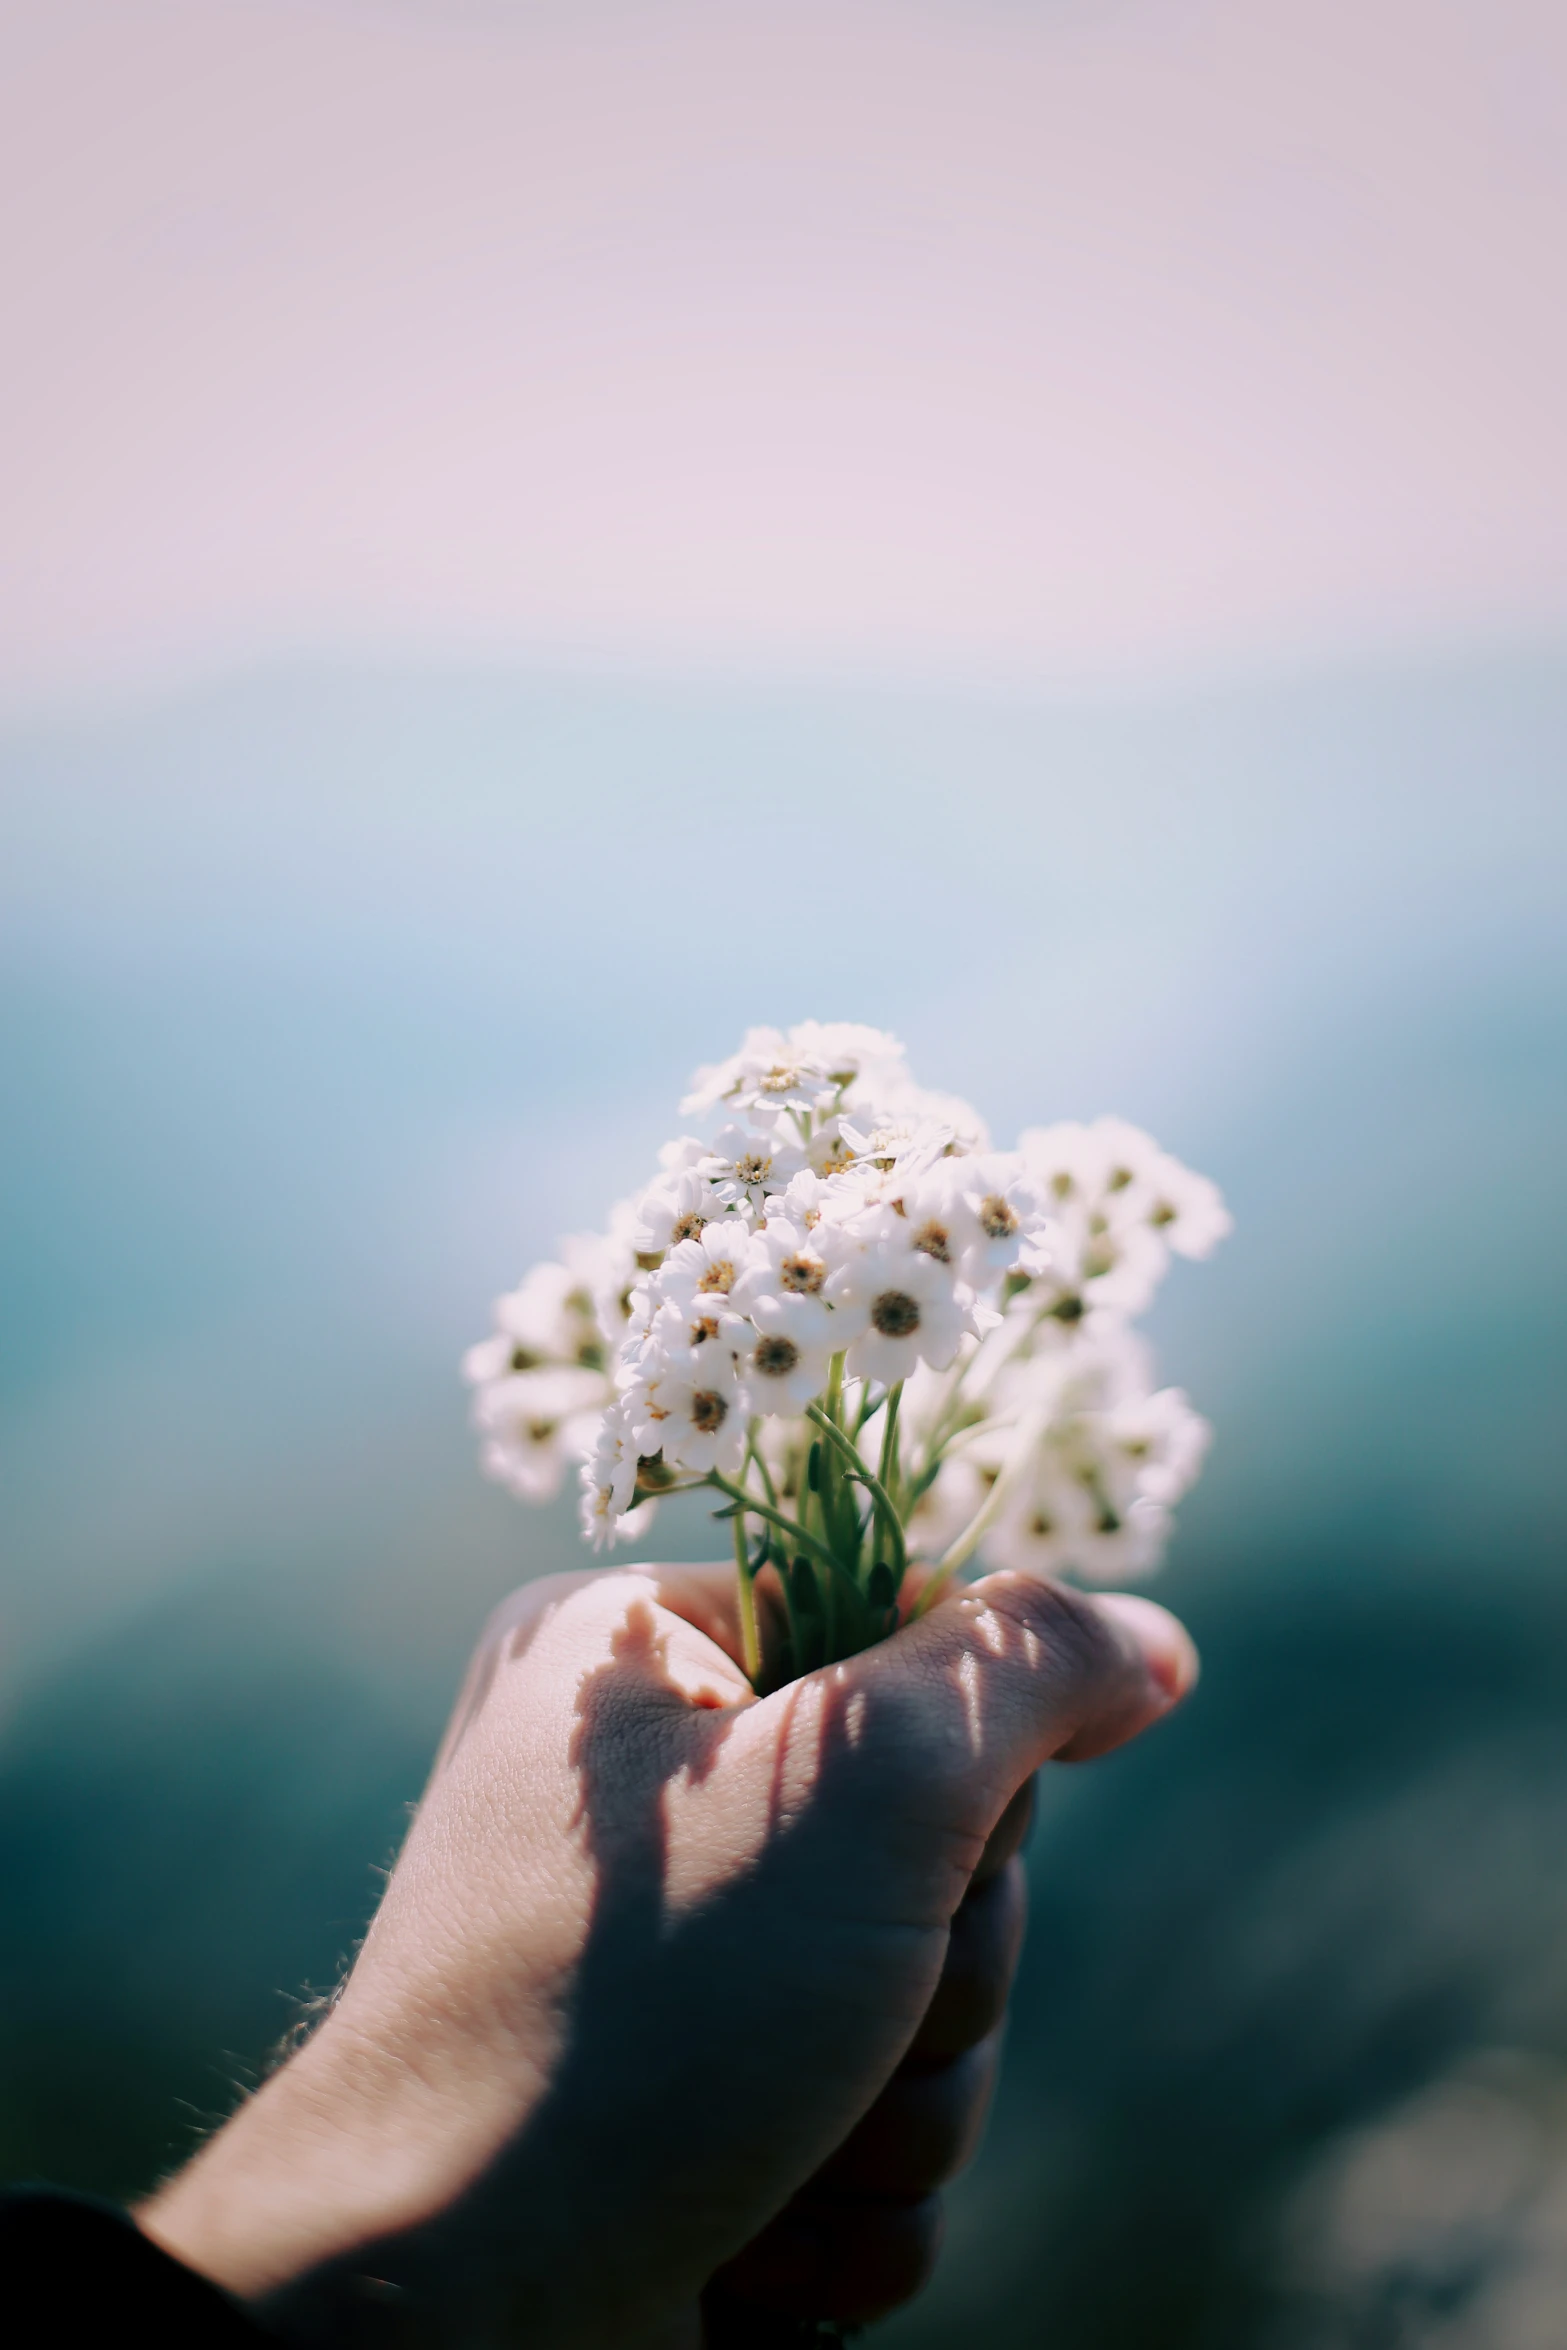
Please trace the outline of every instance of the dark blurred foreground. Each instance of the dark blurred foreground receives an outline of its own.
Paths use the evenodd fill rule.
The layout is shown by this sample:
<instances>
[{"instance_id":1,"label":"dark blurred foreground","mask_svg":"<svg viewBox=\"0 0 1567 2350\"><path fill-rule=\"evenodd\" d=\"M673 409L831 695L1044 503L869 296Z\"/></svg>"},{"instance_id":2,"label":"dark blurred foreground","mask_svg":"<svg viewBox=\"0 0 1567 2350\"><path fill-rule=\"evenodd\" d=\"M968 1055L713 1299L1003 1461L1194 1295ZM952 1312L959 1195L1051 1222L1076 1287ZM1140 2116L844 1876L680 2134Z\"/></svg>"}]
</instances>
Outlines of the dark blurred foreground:
<instances>
[{"instance_id":1,"label":"dark blurred foreground","mask_svg":"<svg viewBox=\"0 0 1567 2350\"><path fill-rule=\"evenodd\" d=\"M1567 1600L1547 1583L1527 1606L1493 1569L1456 1583L1377 1552L1322 1561L1258 1552L1246 1580L1189 1608L1205 1649L1205 1683L1186 1716L1122 1759L1048 1777L1035 1853L1036 1906L1000 2103L983 2159L956 2197L947 2266L933 2297L895 2329L908 2342L1257 2345L1546 2350L1567 2308L1567 1751L1561 1731ZM252 2080L306 1987L329 1985L362 1924L421 1778L432 1724L369 1694L347 1671L301 1660L297 1635L234 1595L171 1603L81 1661L29 1704L9 1738L0 1790L4 2167L122 2193L153 2178Z\"/></svg>"}]
</instances>

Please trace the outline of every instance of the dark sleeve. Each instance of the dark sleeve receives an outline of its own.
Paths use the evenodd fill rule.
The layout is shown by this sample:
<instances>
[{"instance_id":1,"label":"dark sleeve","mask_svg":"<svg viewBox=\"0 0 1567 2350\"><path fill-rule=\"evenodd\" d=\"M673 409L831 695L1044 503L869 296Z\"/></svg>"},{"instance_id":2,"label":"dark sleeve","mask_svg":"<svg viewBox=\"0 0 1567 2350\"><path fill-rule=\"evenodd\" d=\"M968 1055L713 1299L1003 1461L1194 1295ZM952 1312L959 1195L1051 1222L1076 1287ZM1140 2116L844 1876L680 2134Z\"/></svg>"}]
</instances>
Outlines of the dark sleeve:
<instances>
[{"instance_id":1,"label":"dark sleeve","mask_svg":"<svg viewBox=\"0 0 1567 2350\"><path fill-rule=\"evenodd\" d=\"M263 2350L272 2338L214 2284L181 2264L140 2232L124 2212L111 2205L46 2187L17 2187L0 2194L0 2333L19 2350L87 2350L139 2340L162 2350Z\"/></svg>"}]
</instances>

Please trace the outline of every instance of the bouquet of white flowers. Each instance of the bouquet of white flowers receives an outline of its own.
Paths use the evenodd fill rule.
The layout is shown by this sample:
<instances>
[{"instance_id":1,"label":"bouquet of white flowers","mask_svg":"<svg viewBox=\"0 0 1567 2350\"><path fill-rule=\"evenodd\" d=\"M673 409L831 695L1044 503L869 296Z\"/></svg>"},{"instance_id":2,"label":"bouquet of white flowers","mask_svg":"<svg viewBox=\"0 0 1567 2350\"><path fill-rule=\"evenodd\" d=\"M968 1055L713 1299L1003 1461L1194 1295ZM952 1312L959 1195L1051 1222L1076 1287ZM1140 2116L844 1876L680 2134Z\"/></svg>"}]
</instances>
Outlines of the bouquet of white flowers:
<instances>
[{"instance_id":1,"label":"bouquet of white flowers","mask_svg":"<svg viewBox=\"0 0 1567 2350\"><path fill-rule=\"evenodd\" d=\"M1147 1574L1159 1561L1174 1503L1196 1477L1210 1432L1177 1388L1154 1389L1149 1349L1132 1329L1175 1253L1202 1258L1230 1227L1218 1190L1119 1119L1033 1128L1000 1153L967 1103L916 1087L895 1038L865 1026L805 1022L787 1031L753 1029L732 1059L698 1072L681 1115L725 1120L709 1140L686 1136L664 1146L656 1179L612 1212L607 1234L572 1239L496 1304L494 1333L465 1357L487 1472L533 1502L554 1497L570 1460L581 1460L584 1530L596 1547L640 1536L662 1496L714 1488L732 1525L746 1670L764 1686L755 1582L773 1569L788 1646L769 1659L767 1686L863 1648L897 1626L901 1596L922 1610L970 1559L1107 1580Z\"/></svg>"}]
</instances>

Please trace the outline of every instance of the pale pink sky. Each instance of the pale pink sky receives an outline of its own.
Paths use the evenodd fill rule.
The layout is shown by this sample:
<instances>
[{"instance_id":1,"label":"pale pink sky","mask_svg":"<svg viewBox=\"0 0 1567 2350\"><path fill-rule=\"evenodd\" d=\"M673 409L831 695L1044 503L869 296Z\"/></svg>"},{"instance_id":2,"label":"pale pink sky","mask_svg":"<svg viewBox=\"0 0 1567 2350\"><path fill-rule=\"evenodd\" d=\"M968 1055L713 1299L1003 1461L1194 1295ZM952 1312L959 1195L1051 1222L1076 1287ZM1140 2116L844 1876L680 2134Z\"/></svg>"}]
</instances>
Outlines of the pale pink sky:
<instances>
[{"instance_id":1,"label":"pale pink sky","mask_svg":"<svg viewBox=\"0 0 1567 2350\"><path fill-rule=\"evenodd\" d=\"M553 659L960 675L1113 676L1560 626L1567 617L1567 7L1545 0L740 0L0 0L0 697L48 699L285 651L476 648Z\"/></svg>"}]
</instances>

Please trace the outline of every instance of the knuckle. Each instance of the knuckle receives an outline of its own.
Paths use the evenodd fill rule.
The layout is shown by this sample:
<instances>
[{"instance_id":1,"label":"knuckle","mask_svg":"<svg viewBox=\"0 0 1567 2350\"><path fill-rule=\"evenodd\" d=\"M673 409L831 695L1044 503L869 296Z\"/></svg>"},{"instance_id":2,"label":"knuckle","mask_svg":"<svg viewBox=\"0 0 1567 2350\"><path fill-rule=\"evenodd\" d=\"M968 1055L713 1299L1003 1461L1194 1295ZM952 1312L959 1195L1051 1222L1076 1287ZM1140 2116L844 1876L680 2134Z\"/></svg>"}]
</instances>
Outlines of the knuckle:
<instances>
[{"instance_id":1,"label":"knuckle","mask_svg":"<svg viewBox=\"0 0 1567 2350\"><path fill-rule=\"evenodd\" d=\"M1132 1661L1117 1631L1088 1596L1058 1582L1009 1573L986 1579L985 1602L1038 1644L1040 1662L1059 1691L1078 1692L1089 1701L1113 1689L1132 1674Z\"/></svg>"}]
</instances>

